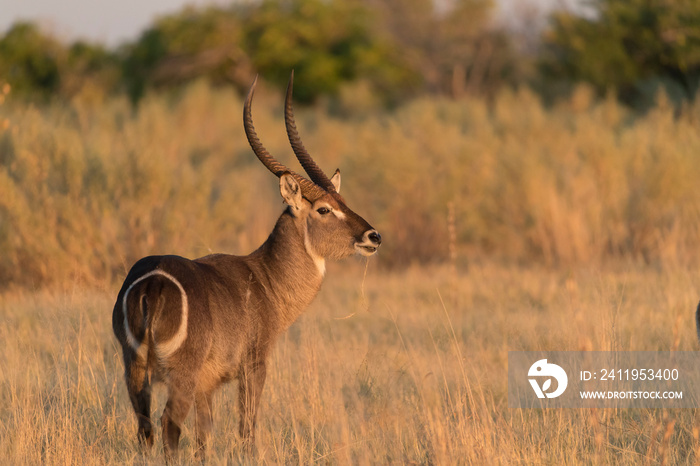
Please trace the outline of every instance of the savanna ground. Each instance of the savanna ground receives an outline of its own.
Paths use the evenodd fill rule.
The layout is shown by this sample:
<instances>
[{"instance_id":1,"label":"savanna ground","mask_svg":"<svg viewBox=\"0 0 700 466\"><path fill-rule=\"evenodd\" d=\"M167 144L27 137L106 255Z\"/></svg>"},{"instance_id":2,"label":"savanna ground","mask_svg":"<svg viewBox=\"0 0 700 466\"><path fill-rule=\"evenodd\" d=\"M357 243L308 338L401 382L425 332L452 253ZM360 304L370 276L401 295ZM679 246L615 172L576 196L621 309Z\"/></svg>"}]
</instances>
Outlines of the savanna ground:
<instances>
[{"instance_id":1,"label":"savanna ground","mask_svg":"<svg viewBox=\"0 0 700 466\"><path fill-rule=\"evenodd\" d=\"M693 315L700 293L700 189L700 104L674 110L664 99L644 117L632 116L612 99L599 102L583 87L569 101L547 109L528 91L502 93L494 102L416 100L389 114L366 109L356 91L351 116L333 117L320 107L300 111L298 122L307 147L323 168L341 166L345 199L383 234L384 244L377 258L331 264L320 296L274 348L259 416L256 458L245 458L238 440L235 382L217 394L210 459L213 463L432 464L698 464L700 456L696 410L520 410L507 408L507 351L528 350L697 350ZM135 113L124 99L84 95L67 105L33 106L7 100L0 108L0 425L0 459L12 464L87 464L162 463L159 431L155 451L145 455L137 448L135 422L124 384L120 353L111 331L111 312L120 282L135 259L147 254L175 253L194 258L212 251L246 253L261 243L281 209L275 181L254 159L242 133L239 96L198 83L177 95L148 97ZM279 97L262 88L253 109L257 130L269 150L290 165ZM192 419L183 431L181 462L194 460ZM155 419L163 410L164 391L159 389L153 409Z\"/></svg>"},{"instance_id":2,"label":"savanna ground","mask_svg":"<svg viewBox=\"0 0 700 466\"><path fill-rule=\"evenodd\" d=\"M333 266L316 303L280 340L273 353L259 418L257 459L245 459L238 440L235 383L225 387L215 399L215 427L210 451L213 463L311 464L594 464L697 464L700 445L696 410L510 409L507 403L507 354L513 350L696 350L692 315L700 273L683 269L656 269L625 265L608 270L559 271L476 265L457 273L449 268L413 268L404 272L384 273L359 261ZM150 456L140 453L135 437L136 425L123 382L120 352L110 330L114 290L87 291L80 284L64 292L15 292L2 295L0 333L0 455L12 464L91 464L160 463L162 451L159 442ZM194 462L193 419L189 419L183 432L181 462ZM165 390L156 390L155 418L163 411Z\"/></svg>"}]
</instances>

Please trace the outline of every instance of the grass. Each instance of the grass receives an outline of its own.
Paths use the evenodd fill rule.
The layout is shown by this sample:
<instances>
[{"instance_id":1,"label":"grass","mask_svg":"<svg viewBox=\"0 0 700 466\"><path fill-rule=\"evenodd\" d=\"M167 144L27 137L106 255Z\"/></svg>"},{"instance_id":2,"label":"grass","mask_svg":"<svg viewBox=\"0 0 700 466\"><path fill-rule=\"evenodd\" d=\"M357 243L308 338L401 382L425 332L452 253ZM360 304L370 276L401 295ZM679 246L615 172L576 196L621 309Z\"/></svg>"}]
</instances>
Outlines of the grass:
<instances>
[{"instance_id":1,"label":"grass","mask_svg":"<svg viewBox=\"0 0 700 466\"><path fill-rule=\"evenodd\" d=\"M331 266L325 286L309 311L279 340L272 355L258 426L258 453L256 459L244 458L237 435L236 384L227 385L215 398L215 427L211 448L211 463L292 464L497 464L592 464L696 464L700 447L695 410L576 410L516 410L507 407L507 352L517 350L696 350L693 314L700 272L683 268L659 269L626 264L600 269L587 268L562 270L497 266L488 263L455 273L448 268L411 268L403 272L384 273L372 262L364 279L364 264L353 260ZM110 329L111 309L117 286L90 292L77 285L72 291L6 292L0 302L0 455L12 464L157 464L161 462L160 432L154 453L143 455L135 440L136 422L123 384L120 354ZM183 431L181 462L193 462L193 422L190 416ZM155 419L162 411L165 393L160 388L154 408Z\"/></svg>"},{"instance_id":2,"label":"grass","mask_svg":"<svg viewBox=\"0 0 700 466\"><path fill-rule=\"evenodd\" d=\"M695 188L700 175L700 101L677 112L660 97L659 104L643 117L633 115L611 99L597 103L583 87L568 101L547 110L529 90L501 93L491 104L473 98L456 101L423 99L407 102L399 110L336 118L320 107L299 109L298 122L305 144L327 174L339 166L343 172L343 196L386 237L381 264L392 267L445 262L450 256L449 243L461 262L487 259L554 266L594 266L621 260L687 266L700 261L700 190ZM242 130L240 96L199 82L176 95L150 95L135 112L125 99L113 98L96 102L80 95L71 103L37 108L9 98L0 107L0 119L10 123L0 128L0 257L0 283L37 287L81 280L95 285L119 279L133 262L146 254L175 252L196 258L212 251L248 252L259 245L270 230L279 200L275 179L261 167L248 146ZM285 135L280 97L275 90L260 88L253 107L257 130L269 151L293 169L297 169Z\"/></svg>"},{"instance_id":3,"label":"grass","mask_svg":"<svg viewBox=\"0 0 700 466\"><path fill-rule=\"evenodd\" d=\"M212 463L431 464L697 464L700 460L699 422L695 410L512 410L507 407L507 353L516 350L696 350L693 314L698 298L700 247L700 162L700 101L675 112L662 96L646 116L633 116L612 99L598 102L584 86L568 101L546 109L530 91L504 92L489 103L478 100L412 100L393 112L334 117L321 107L300 109L297 120L307 148L329 174L336 165L343 169L343 196L382 233L385 242L366 273L362 261L330 266L324 289L309 311L276 343L258 421L258 457L245 458L238 443L235 383L224 388L215 399L215 428L211 448ZM72 103L33 107L14 100L11 91L0 105L0 456L12 464L160 464L162 448L144 456L135 442L136 424L124 386L120 355L111 332L111 309L120 283L133 261L147 254L174 253L194 258L213 252L247 253L264 241L279 211L276 182L254 159L242 133L240 96L199 82L176 95L150 95L135 112L124 99L79 94ZM254 106L255 127L270 152L293 167L283 127L280 95L261 87ZM183 432L181 463L193 461L193 427L190 419ZM164 392L154 402L154 418L163 410Z\"/></svg>"}]
</instances>

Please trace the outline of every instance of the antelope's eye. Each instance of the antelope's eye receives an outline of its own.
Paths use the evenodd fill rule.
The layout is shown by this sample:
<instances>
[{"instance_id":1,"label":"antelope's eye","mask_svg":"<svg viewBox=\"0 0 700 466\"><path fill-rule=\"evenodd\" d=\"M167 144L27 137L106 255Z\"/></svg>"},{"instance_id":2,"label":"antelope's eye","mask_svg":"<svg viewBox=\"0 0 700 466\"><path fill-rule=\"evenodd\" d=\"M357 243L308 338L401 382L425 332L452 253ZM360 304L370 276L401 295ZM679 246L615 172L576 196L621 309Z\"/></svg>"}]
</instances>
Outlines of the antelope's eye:
<instances>
[{"instance_id":1,"label":"antelope's eye","mask_svg":"<svg viewBox=\"0 0 700 466\"><path fill-rule=\"evenodd\" d=\"M321 207L317 209L317 212L321 215L325 215L331 212L331 210L325 207Z\"/></svg>"}]
</instances>

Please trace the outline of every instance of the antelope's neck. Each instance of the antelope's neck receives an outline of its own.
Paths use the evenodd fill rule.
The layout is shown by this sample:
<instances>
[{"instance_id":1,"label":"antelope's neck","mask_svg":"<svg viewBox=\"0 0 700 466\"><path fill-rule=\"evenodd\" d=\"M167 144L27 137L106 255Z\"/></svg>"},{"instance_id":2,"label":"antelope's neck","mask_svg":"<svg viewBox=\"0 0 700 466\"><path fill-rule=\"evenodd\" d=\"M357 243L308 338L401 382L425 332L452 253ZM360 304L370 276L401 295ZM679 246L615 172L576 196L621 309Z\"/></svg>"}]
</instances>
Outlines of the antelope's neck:
<instances>
[{"instance_id":1,"label":"antelope's neck","mask_svg":"<svg viewBox=\"0 0 700 466\"><path fill-rule=\"evenodd\" d=\"M261 263L265 264L265 273L268 278L266 287L279 315L279 332L286 330L306 309L313 300L321 287L325 266L324 259L315 255L306 239L306 219L295 219L291 214L285 212L279 218L272 233L256 253L261 255Z\"/></svg>"}]
</instances>

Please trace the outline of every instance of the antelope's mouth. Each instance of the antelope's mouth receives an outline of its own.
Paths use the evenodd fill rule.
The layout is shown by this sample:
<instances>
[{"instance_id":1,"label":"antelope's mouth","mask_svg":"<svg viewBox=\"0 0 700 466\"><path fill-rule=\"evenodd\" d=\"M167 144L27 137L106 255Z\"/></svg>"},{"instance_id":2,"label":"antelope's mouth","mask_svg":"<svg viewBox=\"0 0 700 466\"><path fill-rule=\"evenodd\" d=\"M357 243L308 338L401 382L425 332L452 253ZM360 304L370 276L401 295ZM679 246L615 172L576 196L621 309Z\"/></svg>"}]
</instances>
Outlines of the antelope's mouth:
<instances>
[{"instance_id":1,"label":"antelope's mouth","mask_svg":"<svg viewBox=\"0 0 700 466\"><path fill-rule=\"evenodd\" d=\"M364 256L369 256L374 254L378 250L378 246L374 245L358 244L355 247L357 253L358 253Z\"/></svg>"}]
</instances>

